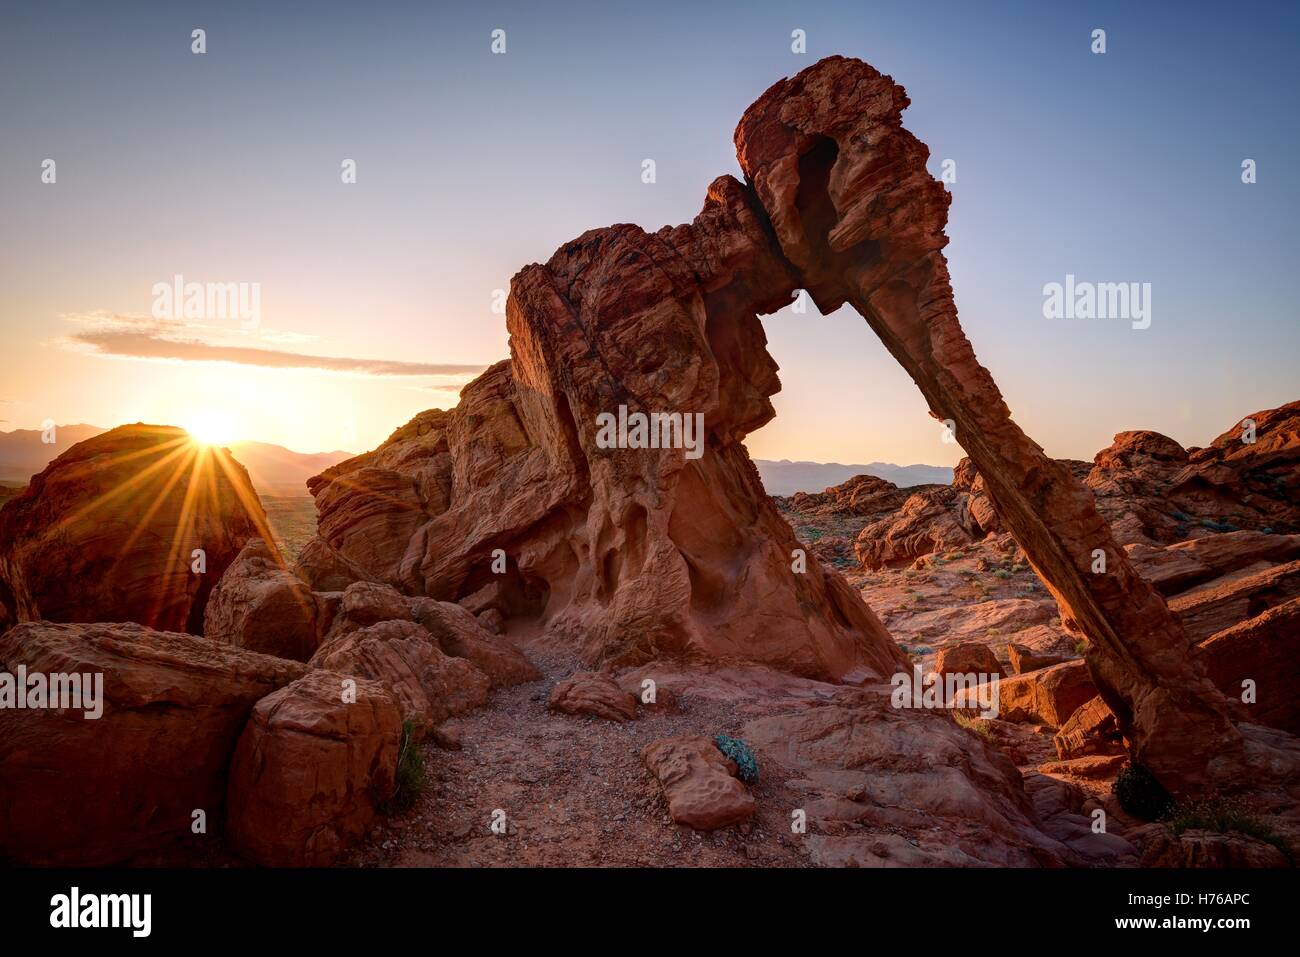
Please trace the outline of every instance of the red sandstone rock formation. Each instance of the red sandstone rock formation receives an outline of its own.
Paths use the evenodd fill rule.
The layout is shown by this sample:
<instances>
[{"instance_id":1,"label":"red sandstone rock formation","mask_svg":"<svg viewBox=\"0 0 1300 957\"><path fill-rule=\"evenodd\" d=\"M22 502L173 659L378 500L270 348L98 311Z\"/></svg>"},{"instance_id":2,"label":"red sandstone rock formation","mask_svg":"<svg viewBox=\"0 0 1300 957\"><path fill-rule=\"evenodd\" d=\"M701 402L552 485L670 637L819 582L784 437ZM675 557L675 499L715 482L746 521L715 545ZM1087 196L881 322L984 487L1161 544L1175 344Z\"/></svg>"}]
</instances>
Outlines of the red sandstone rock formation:
<instances>
[{"instance_id":1,"label":"red sandstone rock formation","mask_svg":"<svg viewBox=\"0 0 1300 957\"><path fill-rule=\"evenodd\" d=\"M740 823L752 817L756 808L754 798L736 777L737 768L734 762L724 756L706 736L687 735L654 742L643 749L641 758L662 787L669 812L675 822L705 831Z\"/></svg>"},{"instance_id":2,"label":"red sandstone rock formation","mask_svg":"<svg viewBox=\"0 0 1300 957\"><path fill-rule=\"evenodd\" d=\"M227 836L233 849L250 861L264 866L283 867L328 866L338 853L368 831L376 819L378 809L394 792L402 728L397 702L378 682L355 680L355 701L344 702L342 690L346 675L316 670L259 700L239 740L230 769Z\"/></svg>"},{"instance_id":3,"label":"red sandstone rock formation","mask_svg":"<svg viewBox=\"0 0 1300 957\"><path fill-rule=\"evenodd\" d=\"M556 684L548 700L548 708L558 712L575 715L591 715L618 722L633 720L637 717L636 699L632 694L624 690L608 674L583 672L571 676Z\"/></svg>"},{"instance_id":4,"label":"red sandstone rock formation","mask_svg":"<svg viewBox=\"0 0 1300 957\"><path fill-rule=\"evenodd\" d=\"M944 256L948 193L926 170L927 148L901 127L901 112L909 103L903 88L862 62L832 57L771 88L746 112L735 133L740 163L770 220L782 250L822 313L852 303L916 382L937 418L949 423L983 479L990 499L1057 600L1089 638L1088 662L1098 687L1133 743L1134 755L1176 793L1239 784L1246 767L1289 774L1298 766L1295 753L1282 754L1267 745L1249 746L1229 716L1227 703L1192 661L1190 642L1159 596L1134 570L1095 507L1093 496L1019 429L987 370L980 365L958 321ZM1106 573L1091 573L1096 552L1107 556Z\"/></svg>"},{"instance_id":5,"label":"red sandstone rock formation","mask_svg":"<svg viewBox=\"0 0 1300 957\"><path fill-rule=\"evenodd\" d=\"M766 495L740 440L774 415L769 397L779 386L757 314L788 303L793 281L774 247L751 193L726 176L711 185L705 208L693 223L648 234L630 225L592 231L561 248L547 264L528 266L515 277L507 311L513 360L496 365L464 390L456 410L423 412L376 450L328 470L309 484L319 509L320 539L303 554L302 573L314 586L336 588L348 575L392 584L409 594L467 602L476 613L493 606L507 617L536 621L553 637L579 645L590 664L632 664L665 655L750 659L811 676L848 680L887 677L906 660L861 598L802 549ZM597 416L628 410L705 417L701 457L688 457L686 449L601 448Z\"/></svg>"},{"instance_id":6,"label":"red sandstone rock formation","mask_svg":"<svg viewBox=\"0 0 1300 957\"><path fill-rule=\"evenodd\" d=\"M1300 598L1294 598L1215 634L1200 644L1200 652L1208 673L1225 695L1240 701L1244 691L1243 682L1250 680L1254 686L1254 704L1244 706L1252 720L1300 735L1300 637Z\"/></svg>"},{"instance_id":7,"label":"red sandstone rock formation","mask_svg":"<svg viewBox=\"0 0 1300 957\"><path fill-rule=\"evenodd\" d=\"M314 593L286 568L278 553L262 539L253 539L244 548L213 589L206 607L203 634L210 640L232 644L262 653L305 662L313 655L329 625L333 603Z\"/></svg>"},{"instance_id":8,"label":"red sandstone rock formation","mask_svg":"<svg viewBox=\"0 0 1300 957\"><path fill-rule=\"evenodd\" d=\"M157 632L136 624L19 624L0 638L0 671L52 674L103 674L103 716L89 721L80 710L0 708L0 858L28 864L98 865L115 863L178 838L192 839L193 811L204 811L211 841L218 831L226 794L226 773L244 724L258 700L305 674L305 666L184 634Z\"/></svg>"},{"instance_id":9,"label":"red sandstone rock formation","mask_svg":"<svg viewBox=\"0 0 1300 957\"><path fill-rule=\"evenodd\" d=\"M321 645L309 663L314 667L371 679L388 688L399 703L402 718L411 720L419 737L448 718L482 706L487 701L490 685L488 677L467 660L446 655L426 630L410 621L391 620L377 623L331 638Z\"/></svg>"},{"instance_id":10,"label":"red sandstone rock formation","mask_svg":"<svg viewBox=\"0 0 1300 957\"><path fill-rule=\"evenodd\" d=\"M132 621L163 630L201 632L207 595L250 538L269 538L264 512L244 470L225 450L195 444L182 429L137 424L117 428L79 443L63 453L0 510L0 604L9 605L13 619L75 622ZM206 571L193 572L195 548L204 550Z\"/></svg>"}]
</instances>

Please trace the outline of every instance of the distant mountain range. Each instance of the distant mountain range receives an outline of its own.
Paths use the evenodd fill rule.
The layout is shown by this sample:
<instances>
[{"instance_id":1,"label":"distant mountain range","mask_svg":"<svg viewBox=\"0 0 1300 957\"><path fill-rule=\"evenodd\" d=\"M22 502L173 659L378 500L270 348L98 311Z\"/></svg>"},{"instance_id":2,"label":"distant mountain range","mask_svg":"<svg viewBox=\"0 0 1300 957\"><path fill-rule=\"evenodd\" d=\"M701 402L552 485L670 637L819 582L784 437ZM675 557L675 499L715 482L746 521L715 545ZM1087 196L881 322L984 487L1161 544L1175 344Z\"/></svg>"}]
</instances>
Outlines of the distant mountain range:
<instances>
[{"instance_id":1,"label":"distant mountain range","mask_svg":"<svg viewBox=\"0 0 1300 957\"><path fill-rule=\"evenodd\" d=\"M918 464L903 466L879 462L868 464L848 464L782 460L754 460L768 494L775 496L787 496L799 491L818 492L842 483L857 475L868 474L890 481L901 488L929 484L952 484L953 468Z\"/></svg>"},{"instance_id":2,"label":"distant mountain range","mask_svg":"<svg viewBox=\"0 0 1300 957\"><path fill-rule=\"evenodd\" d=\"M238 441L229 444L230 452L248 471L255 487L265 496L307 495L305 481L327 468L351 457L353 453L339 451L307 454L295 452L277 445L252 441ZM42 470L55 458L76 443L100 434L107 430L91 425L79 424L56 427L54 444L43 444L41 430L17 430L0 433L0 482L25 483Z\"/></svg>"},{"instance_id":3,"label":"distant mountain range","mask_svg":"<svg viewBox=\"0 0 1300 957\"><path fill-rule=\"evenodd\" d=\"M818 492L861 474L870 474L887 480L901 487L929 484L950 484L954 474L952 468L924 465L903 466L878 462L864 465L781 460L754 460L769 495L790 495L797 491ZM274 444L252 441L242 441L229 444L230 451L248 471L256 488L264 495L283 496L307 495L305 484L307 479L352 456L349 452L299 453ZM40 430L18 430L0 433L0 482L24 483L47 466L49 462L76 443L102 433L105 429L85 424L56 427L56 444L43 444Z\"/></svg>"}]
</instances>

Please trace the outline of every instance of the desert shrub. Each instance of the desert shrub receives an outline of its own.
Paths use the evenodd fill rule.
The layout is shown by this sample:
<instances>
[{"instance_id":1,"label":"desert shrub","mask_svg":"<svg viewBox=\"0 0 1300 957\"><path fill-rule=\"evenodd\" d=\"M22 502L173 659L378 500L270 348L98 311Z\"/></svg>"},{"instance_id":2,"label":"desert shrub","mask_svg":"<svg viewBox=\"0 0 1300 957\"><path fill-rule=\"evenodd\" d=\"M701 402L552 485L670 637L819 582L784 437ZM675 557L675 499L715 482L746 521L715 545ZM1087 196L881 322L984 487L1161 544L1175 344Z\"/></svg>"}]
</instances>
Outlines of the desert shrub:
<instances>
[{"instance_id":1,"label":"desert shrub","mask_svg":"<svg viewBox=\"0 0 1300 957\"><path fill-rule=\"evenodd\" d=\"M993 739L992 727L988 722L979 720L961 711L953 711L953 718L959 726L979 734L989 741Z\"/></svg>"},{"instance_id":2,"label":"desert shrub","mask_svg":"<svg viewBox=\"0 0 1300 957\"><path fill-rule=\"evenodd\" d=\"M1148 770L1141 765L1128 763L1120 772L1112 786L1112 791L1125 811L1136 818L1153 822L1165 815L1170 809L1172 802L1170 795Z\"/></svg>"},{"instance_id":3,"label":"desert shrub","mask_svg":"<svg viewBox=\"0 0 1300 957\"><path fill-rule=\"evenodd\" d=\"M1270 844L1277 848L1290 860L1294 860L1291 849L1284 839L1270 826L1253 814L1248 806L1237 799L1220 797L1196 801L1179 802L1170 808L1164 823L1176 837L1188 830L1202 830L1225 834L1231 832L1236 832Z\"/></svg>"},{"instance_id":4,"label":"desert shrub","mask_svg":"<svg viewBox=\"0 0 1300 957\"><path fill-rule=\"evenodd\" d=\"M424 789L424 758L419 748L412 740L414 726L410 719L403 721L402 732L396 776L396 786L392 795L381 810L389 814L404 811L412 807Z\"/></svg>"},{"instance_id":5,"label":"desert shrub","mask_svg":"<svg viewBox=\"0 0 1300 957\"><path fill-rule=\"evenodd\" d=\"M1074 650L1077 655L1083 656L1086 654L1087 646L1086 642L1081 640L1074 645Z\"/></svg>"},{"instance_id":6,"label":"desert shrub","mask_svg":"<svg viewBox=\"0 0 1300 957\"><path fill-rule=\"evenodd\" d=\"M993 570L992 575L997 578L1003 580L1009 579L1011 576L1011 572L1003 567Z\"/></svg>"},{"instance_id":7,"label":"desert shrub","mask_svg":"<svg viewBox=\"0 0 1300 957\"><path fill-rule=\"evenodd\" d=\"M758 775L758 768L755 756L749 747L743 740L720 734L715 737L714 744L724 755L736 763L739 777L742 781L749 782L757 781Z\"/></svg>"}]
</instances>

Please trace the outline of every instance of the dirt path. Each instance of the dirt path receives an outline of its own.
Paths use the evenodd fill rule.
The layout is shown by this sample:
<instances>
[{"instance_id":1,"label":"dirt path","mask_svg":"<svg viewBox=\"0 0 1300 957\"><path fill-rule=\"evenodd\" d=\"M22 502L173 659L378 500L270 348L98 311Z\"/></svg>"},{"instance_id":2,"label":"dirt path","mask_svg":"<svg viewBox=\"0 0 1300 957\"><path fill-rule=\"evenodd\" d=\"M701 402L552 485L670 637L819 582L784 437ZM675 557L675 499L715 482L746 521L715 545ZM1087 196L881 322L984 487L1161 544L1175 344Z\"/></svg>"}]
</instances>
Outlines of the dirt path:
<instances>
[{"instance_id":1,"label":"dirt path","mask_svg":"<svg viewBox=\"0 0 1300 957\"><path fill-rule=\"evenodd\" d=\"M494 692L488 707L457 719L463 750L449 751L425 743L426 787L413 809L388 819L358 848L339 863L349 866L808 866L807 857L790 834L788 809L799 802L777 766L762 766L758 783L750 786L760 809L752 823L703 834L670 821L657 783L640 761L640 748L657 739L685 733L712 735L738 732L737 719L721 706L694 702L680 714L652 714L643 709L636 721L620 724L602 719L554 714L545 707L552 685L580 668L575 658L530 647L526 652L545 676L542 680ZM494 810L505 811L508 832L497 836L490 827Z\"/></svg>"}]
</instances>

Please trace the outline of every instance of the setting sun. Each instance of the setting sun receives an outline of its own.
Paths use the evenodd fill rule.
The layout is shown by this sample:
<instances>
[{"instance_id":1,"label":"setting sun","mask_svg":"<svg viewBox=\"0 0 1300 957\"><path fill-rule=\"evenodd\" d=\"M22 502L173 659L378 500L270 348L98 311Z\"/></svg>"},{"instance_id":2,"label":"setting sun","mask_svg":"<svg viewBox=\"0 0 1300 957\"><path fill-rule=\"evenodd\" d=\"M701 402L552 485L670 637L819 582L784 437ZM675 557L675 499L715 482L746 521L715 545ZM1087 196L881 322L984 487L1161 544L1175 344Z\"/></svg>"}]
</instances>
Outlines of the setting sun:
<instances>
[{"instance_id":1,"label":"setting sun","mask_svg":"<svg viewBox=\"0 0 1300 957\"><path fill-rule=\"evenodd\" d=\"M233 417L221 410L215 409L202 409L185 419L184 428L196 442L205 445L224 446L239 438Z\"/></svg>"}]
</instances>

